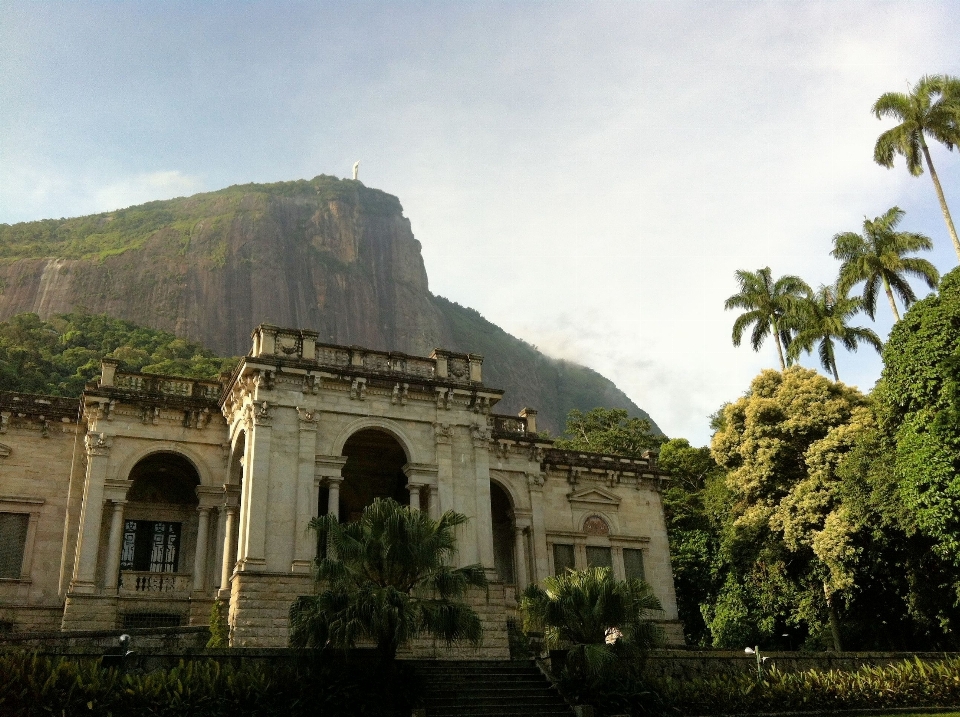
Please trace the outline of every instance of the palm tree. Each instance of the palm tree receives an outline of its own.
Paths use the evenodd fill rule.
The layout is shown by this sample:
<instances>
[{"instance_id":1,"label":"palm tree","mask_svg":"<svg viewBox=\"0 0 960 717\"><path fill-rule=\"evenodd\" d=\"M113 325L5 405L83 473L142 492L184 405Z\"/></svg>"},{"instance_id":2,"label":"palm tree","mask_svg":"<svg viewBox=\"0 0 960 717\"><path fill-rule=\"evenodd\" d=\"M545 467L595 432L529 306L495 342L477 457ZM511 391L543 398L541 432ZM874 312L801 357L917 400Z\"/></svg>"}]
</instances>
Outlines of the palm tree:
<instances>
[{"instance_id":1,"label":"palm tree","mask_svg":"<svg viewBox=\"0 0 960 717\"><path fill-rule=\"evenodd\" d=\"M751 344L755 352L759 350L766 337L772 333L777 347L781 370L785 370L784 345L789 343L790 327L787 318L795 302L803 296L811 294L809 286L799 277L788 275L773 281L769 266L754 272L739 270L735 274L740 286L740 292L728 298L725 303L725 309L746 309L733 324L732 338L734 346L739 346L745 330L752 325Z\"/></svg>"},{"instance_id":2,"label":"palm tree","mask_svg":"<svg viewBox=\"0 0 960 717\"><path fill-rule=\"evenodd\" d=\"M888 168L892 167L896 155L903 155L908 169L915 177L922 174L925 160L936 191L944 218L958 257L960 259L960 241L946 202L940 182L932 161L926 139L927 135L942 143L950 150L960 141L960 79L944 75L923 76L908 94L893 92L883 94L871 109L878 119L888 115L901 123L880 135L875 145L874 158L877 163Z\"/></svg>"},{"instance_id":3,"label":"palm tree","mask_svg":"<svg viewBox=\"0 0 960 717\"><path fill-rule=\"evenodd\" d=\"M455 529L468 520L464 515L449 510L435 521L423 512L399 504L391 499L377 499L365 509L358 521L342 525L334 515L323 515L310 522L318 537L318 557L315 561L315 577L322 589L316 595L299 597L291 608L291 645L299 647L353 647L359 639L374 641L383 667L391 672L398 648L424 632L451 643L463 640L479 645L483 631L478 614L460 600L468 587L487 587L484 569L479 564L456 569L449 565L455 554Z\"/></svg>"},{"instance_id":4,"label":"palm tree","mask_svg":"<svg viewBox=\"0 0 960 717\"><path fill-rule=\"evenodd\" d=\"M834 238L834 248L831 254L842 262L840 273L840 284L847 289L860 282L865 282L863 293L863 305L871 319L875 319L877 288L882 284L896 320L901 320L894 298L895 291L907 309L917 298L912 288L902 275L911 274L924 280L932 290L939 283L939 273L932 263L924 259L903 256L909 252L932 249L932 241L923 234L894 231L906 212L895 206L882 215L873 220L864 219L862 236L853 232L839 233Z\"/></svg>"},{"instance_id":5,"label":"palm tree","mask_svg":"<svg viewBox=\"0 0 960 717\"><path fill-rule=\"evenodd\" d=\"M543 586L531 585L524 591L520 603L525 632L543 632L545 647L550 649L569 648L565 670L579 676L595 676L614 663L618 655L635 654L658 644L661 637L659 629L650 619L663 609L648 584L638 579L619 581L614 579L609 567L597 567L546 578Z\"/></svg>"},{"instance_id":6,"label":"palm tree","mask_svg":"<svg viewBox=\"0 0 960 717\"><path fill-rule=\"evenodd\" d=\"M812 353L814 344L818 344L818 354L824 370L832 374L835 380L839 382L835 353L835 341L841 343L847 350L856 351L861 341L867 342L879 352L882 350L882 343L876 333L869 329L861 327L851 327L847 325L848 320L865 308L863 297L847 297L848 287L838 285L824 286L819 288L815 295L801 300L796 307L797 332L789 348L792 358L797 358L800 352Z\"/></svg>"}]
</instances>

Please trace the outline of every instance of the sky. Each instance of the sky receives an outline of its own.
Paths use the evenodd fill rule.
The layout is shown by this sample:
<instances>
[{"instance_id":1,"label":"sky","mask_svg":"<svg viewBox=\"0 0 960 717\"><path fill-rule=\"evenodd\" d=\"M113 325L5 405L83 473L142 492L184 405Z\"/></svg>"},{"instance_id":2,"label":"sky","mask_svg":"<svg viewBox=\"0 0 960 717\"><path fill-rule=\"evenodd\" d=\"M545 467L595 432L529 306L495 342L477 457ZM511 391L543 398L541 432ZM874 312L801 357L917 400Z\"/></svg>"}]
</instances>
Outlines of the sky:
<instances>
[{"instance_id":1,"label":"sky","mask_svg":"<svg viewBox=\"0 0 960 717\"><path fill-rule=\"evenodd\" d=\"M912 178L900 160L889 170L871 160L876 137L894 124L871 115L871 104L886 91L905 91L924 74L960 74L960 1L574 2L47 2L0 1L0 223L77 216L244 183L292 180L326 174L348 177L359 159L361 182L398 196L420 242L432 291L471 308L552 356L578 361L609 377L670 435L708 444L710 413L743 394L758 371L778 366L775 345L732 347L730 333L736 313L723 311L738 269L798 275L814 286L835 280L839 264L828 255L836 232L862 231L862 223L896 205L907 211L900 229L927 233L936 246L927 256L943 273L958 265L928 174ZM883 367L872 348L838 357L840 378L868 391ZM934 145L932 155L948 199L960 221L960 153ZM885 338L892 323L889 307L880 303L876 320L857 318Z\"/></svg>"}]
</instances>

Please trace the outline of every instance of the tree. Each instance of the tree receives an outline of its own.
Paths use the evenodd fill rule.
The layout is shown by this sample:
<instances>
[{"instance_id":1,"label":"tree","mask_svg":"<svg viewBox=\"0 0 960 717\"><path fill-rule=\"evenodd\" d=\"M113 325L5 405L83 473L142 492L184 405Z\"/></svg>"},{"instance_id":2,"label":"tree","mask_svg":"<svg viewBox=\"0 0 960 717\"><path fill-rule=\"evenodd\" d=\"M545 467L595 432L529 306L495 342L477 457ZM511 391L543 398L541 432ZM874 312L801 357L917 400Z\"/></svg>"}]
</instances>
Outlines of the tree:
<instances>
[{"instance_id":1,"label":"tree","mask_svg":"<svg viewBox=\"0 0 960 717\"><path fill-rule=\"evenodd\" d=\"M932 538L940 555L960 566L960 378L960 269L954 269L942 278L939 293L914 304L892 331L883 355L884 369L876 391L881 427L896 451L894 469L899 482L899 497L913 512L920 530ZM955 587L960 598L959 582Z\"/></svg>"},{"instance_id":2,"label":"tree","mask_svg":"<svg viewBox=\"0 0 960 717\"><path fill-rule=\"evenodd\" d=\"M709 646L710 637L701 608L714 602L721 586L724 566L720 550L721 534L728 503L724 470L717 465L707 447L694 448L685 438L670 439L660 448L658 464L671 477L662 493L679 614L688 644Z\"/></svg>"},{"instance_id":3,"label":"tree","mask_svg":"<svg viewBox=\"0 0 960 717\"><path fill-rule=\"evenodd\" d=\"M904 257L909 252L932 249L932 241L922 234L894 231L906 212L895 206L873 220L864 219L862 236L853 232L840 233L835 236L832 256L842 261L839 284L847 290L861 281L865 282L863 290L863 305L871 320L875 318L876 303L878 287L882 284L897 322L901 319L894 298L895 291L907 309L917 298L912 288L903 275L910 274L924 280L932 290L939 281L939 273L930 261L914 257Z\"/></svg>"},{"instance_id":4,"label":"tree","mask_svg":"<svg viewBox=\"0 0 960 717\"><path fill-rule=\"evenodd\" d=\"M568 413L565 431L568 438L557 439L553 445L559 449L612 454L628 457L640 458L648 451L657 449L664 439L651 432L652 425L649 420L641 418L631 418L625 409L595 408L585 413L575 409Z\"/></svg>"},{"instance_id":5,"label":"tree","mask_svg":"<svg viewBox=\"0 0 960 717\"><path fill-rule=\"evenodd\" d=\"M608 567L596 567L545 578L543 588L535 584L526 587L520 602L525 632L543 632L545 646L552 649L569 648L565 669L572 674L589 677L598 675L613 664L618 657L631 657L657 644L660 637L658 628L650 619L663 609L648 584L638 579L617 581Z\"/></svg>"},{"instance_id":6,"label":"tree","mask_svg":"<svg viewBox=\"0 0 960 717\"><path fill-rule=\"evenodd\" d=\"M849 351L856 351L861 341L867 342L879 352L882 350L882 343L877 334L868 328L847 326L848 320L863 309L864 303L863 298L847 296L848 288L841 285L825 286L820 287L814 296L804 298L796 303L794 318L798 330L789 348L788 355L795 359L803 352L811 353L816 343L821 365L839 382L835 351L835 342L839 342Z\"/></svg>"},{"instance_id":7,"label":"tree","mask_svg":"<svg viewBox=\"0 0 960 717\"><path fill-rule=\"evenodd\" d=\"M310 523L318 536L318 556L315 561L317 584L323 586L317 595L300 597L291 608L291 644L300 647L353 647L360 638L375 642L381 665L391 672L398 648L420 634L429 634L451 643L463 640L479 645L483 631L478 614L460 600L469 587L487 587L482 565L454 568L449 565L455 555L455 529L467 521L466 516L449 510L435 521L423 512L401 505L391 499L377 499L365 509L357 522L342 524L332 514L318 517Z\"/></svg>"},{"instance_id":8,"label":"tree","mask_svg":"<svg viewBox=\"0 0 960 717\"><path fill-rule=\"evenodd\" d=\"M876 163L888 168L892 167L896 155L903 155L908 169L914 176L922 175L924 161L929 170L947 227L959 260L960 256L960 242L933 163L926 140L928 136L943 144L950 150L960 141L960 79L944 75L923 76L908 94L891 92L882 95L871 108L878 120L885 116L894 118L900 124L880 135L873 150Z\"/></svg>"},{"instance_id":9,"label":"tree","mask_svg":"<svg viewBox=\"0 0 960 717\"><path fill-rule=\"evenodd\" d=\"M754 351L758 351L767 337L772 333L777 347L781 370L785 370L786 366L784 355L784 334L789 335L789 325L784 320L791 311L794 303L800 298L811 293L808 285L798 277L789 275L781 277L774 282L769 266L754 272L739 270L735 274L741 291L725 300L725 310L742 309L746 311L735 320L732 332L733 346L739 346L745 330L752 325L751 344Z\"/></svg>"},{"instance_id":10,"label":"tree","mask_svg":"<svg viewBox=\"0 0 960 717\"><path fill-rule=\"evenodd\" d=\"M867 400L858 390L829 380L813 371L795 365L783 372L765 371L755 378L747 395L725 407L723 418L710 446L714 459L725 470L729 501L721 545L728 571L715 604L705 612L716 646L735 646L738 642L767 639L785 626L804 627L816 642L828 635L836 650L841 646L837 596L850 587L857 552L850 547L858 528L842 502L835 472L836 464L849 450L857 434L871 423Z\"/></svg>"}]
</instances>

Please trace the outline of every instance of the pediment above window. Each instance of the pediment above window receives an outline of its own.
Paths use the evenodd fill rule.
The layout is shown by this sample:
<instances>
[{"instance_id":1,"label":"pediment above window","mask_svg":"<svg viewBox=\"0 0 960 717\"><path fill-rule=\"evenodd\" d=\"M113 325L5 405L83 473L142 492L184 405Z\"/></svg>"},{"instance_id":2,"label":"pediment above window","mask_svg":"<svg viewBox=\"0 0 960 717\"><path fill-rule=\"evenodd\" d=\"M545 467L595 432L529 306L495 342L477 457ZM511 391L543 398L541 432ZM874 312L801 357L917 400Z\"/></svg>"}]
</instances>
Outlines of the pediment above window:
<instances>
[{"instance_id":1,"label":"pediment above window","mask_svg":"<svg viewBox=\"0 0 960 717\"><path fill-rule=\"evenodd\" d=\"M620 497L608 491L598 488L588 488L568 494L569 503L593 506L603 506L609 508L616 508L621 501Z\"/></svg>"}]
</instances>

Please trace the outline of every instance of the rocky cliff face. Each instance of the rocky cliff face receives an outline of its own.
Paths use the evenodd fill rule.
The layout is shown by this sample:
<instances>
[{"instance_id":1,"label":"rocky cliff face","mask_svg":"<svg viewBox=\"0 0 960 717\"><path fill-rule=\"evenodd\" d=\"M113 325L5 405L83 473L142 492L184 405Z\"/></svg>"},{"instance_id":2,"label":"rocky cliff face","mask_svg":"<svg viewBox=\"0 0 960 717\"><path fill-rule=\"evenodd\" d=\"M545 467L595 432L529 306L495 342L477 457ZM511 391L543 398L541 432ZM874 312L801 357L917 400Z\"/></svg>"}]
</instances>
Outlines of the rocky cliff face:
<instances>
[{"instance_id":1,"label":"rocky cliff face","mask_svg":"<svg viewBox=\"0 0 960 717\"><path fill-rule=\"evenodd\" d=\"M258 322L316 329L321 341L426 355L436 346L485 354L484 383L508 390L498 412L513 412L525 404L541 410L541 426L558 433L570 408L616 407L629 409L633 415L646 415L609 381L587 368L551 359L482 318L478 313L431 294L419 246L396 198L353 181L321 176L313 180L266 185L248 185L84 218L0 226L0 320L22 312L35 312L43 318L79 309L105 313L199 341L225 356L248 352L250 331Z\"/></svg>"}]
</instances>

